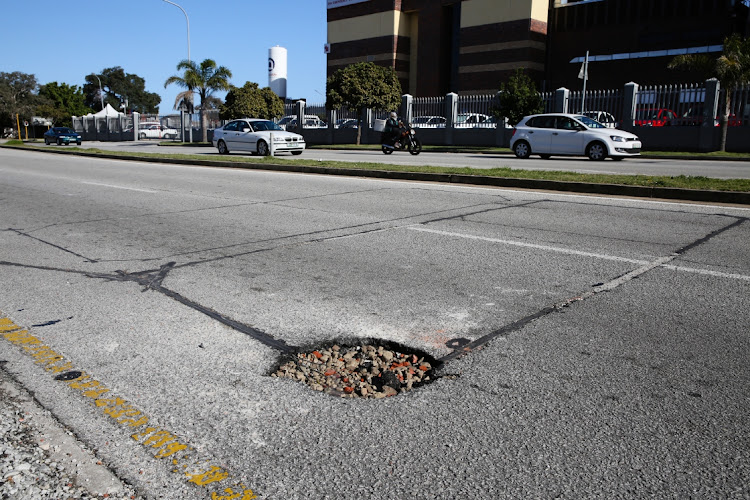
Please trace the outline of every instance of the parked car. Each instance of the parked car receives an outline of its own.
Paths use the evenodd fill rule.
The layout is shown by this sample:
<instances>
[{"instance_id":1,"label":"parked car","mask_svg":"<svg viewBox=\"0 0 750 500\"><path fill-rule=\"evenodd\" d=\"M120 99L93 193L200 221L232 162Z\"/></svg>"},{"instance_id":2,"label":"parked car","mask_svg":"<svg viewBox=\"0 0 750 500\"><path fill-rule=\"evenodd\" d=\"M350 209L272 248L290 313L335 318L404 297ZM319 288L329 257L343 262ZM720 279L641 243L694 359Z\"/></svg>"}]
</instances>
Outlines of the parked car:
<instances>
[{"instance_id":1,"label":"parked car","mask_svg":"<svg viewBox=\"0 0 750 500\"><path fill-rule=\"evenodd\" d=\"M704 116L704 109L702 105L696 105L689 108L679 117L672 121L671 125L688 126L699 126L703 124ZM733 113L728 116L728 126L732 127L742 125L742 120ZM716 116L713 122L714 126L719 127L720 125L720 117Z\"/></svg>"},{"instance_id":2,"label":"parked car","mask_svg":"<svg viewBox=\"0 0 750 500\"><path fill-rule=\"evenodd\" d=\"M354 119L351 118L347 119L337 119L335 124L335 128L342 129L352 128L356 129L357 127L357 119Z\"/></svg>"},{"instance_id":3,"label":"parked car","mask_svg":"<svg viewBox=\"0 0 750 500\"><path fill-rule=\"evenodd\" d=\"M212 142L213 146L218 148L219 154L228 154L232 151L246 151L264 156L271 155L271 144L275 152L290 152L294 155L301 155L306 146L303 136L283 130L279 125L269 120L253 118L244 119L236 120L214 130ZM271 143L271 134L273 134L273 143Z\"/></svg>"},{"instance_id":4,"label":"parked car","mask_svg":"<svg viewBox=\"0 0 750 500\"><path fill-rule=\"evenodd\" d=\"M413 128L418 128L422 127L427 128L434 128L445 127L446 123L445 117L439 116L420 116L418 117L414 117L411 124Z\"/></svg>"},{"instance_id":5,"label":"parked car","mask_svg":"<svg viewBox=\"0 0 750 500\"><path fill-rule=\"evenodd\" d=\"M82 141L82 137L72 129L67 127L53 127L44 133L44 140L46 145L53 143L60 145L67 145L74 141L77 145L81 145Z\"/></svg>"},{"instance_id":6,"label":"parked car","mask_svg":"<svg viewBox=\"0 0 750 500\"><path fill-rule=\"evenodd\" d=\"M489 121L491 117L488 115L477 113L458 113L456 120L456 127L476 127L481 124L487 123L489 126L490 122Z\"/></svg>"},{"instance_id":7,"label":"parked car","mask_svg":"<svg viewBox=\"0 0 750 500\"><path fill-rule=\"evenodd\" d=\"M323 120L322 120L316 115L305 115L305 128L327 128L327 123ZM297 115L288 115L279 120L278 125L285 130L288 126L293 128L297 127Z\"/></svg>"},{"instance_id":8,"label":"parked car","mask_svg":"<svg viewBox=\"0 0 750 500\"><path fill-rule=\"evenodd\" d=\"M538 154L546 160L553 155L587 156L590 160L603 160L608 156L615 160L620 160L626 157L639 155L642 145L638 137L631 133L620 130L613 130L586 116L578 114L541 114L524 117L514 128L510 147L517 157L524 159L533 154Z\"/></svg>"},{"instance_id":9,"label":"parked car","mask_svg":"<svg viewBox=\"0 0 750 500\"><path fill-rule=\"evenodd\" d=\"M672 121L676 119L677 115L673 110L665 108L654 108L652 109L641 109L636 111L636 119L633 123L637 126L668 126L672 125Z\"/></svg>"},{"instance_id":10,"label":"parked car","mask_svg":"<svg viewBox=\"0 0 750 500\"><path fill-rule=\"evenodd\" d=\"M139 124L139 131L138 135L139 139L176 139L179 135L179 131L176 129L162 126L160 123L153 123L146 122Z\"/></svg>"},{"instance_id":11,"label":"parked car","mask_svg":"<svg viewBox=\"0 0 750 500\"><path fill-rule=\"evenodd\" d=\"M618 123L614 116L610 113L605 111L585 111L581 114L597 121L603 125L608 128L617 128Z\"/></svg>"}]
</instances>

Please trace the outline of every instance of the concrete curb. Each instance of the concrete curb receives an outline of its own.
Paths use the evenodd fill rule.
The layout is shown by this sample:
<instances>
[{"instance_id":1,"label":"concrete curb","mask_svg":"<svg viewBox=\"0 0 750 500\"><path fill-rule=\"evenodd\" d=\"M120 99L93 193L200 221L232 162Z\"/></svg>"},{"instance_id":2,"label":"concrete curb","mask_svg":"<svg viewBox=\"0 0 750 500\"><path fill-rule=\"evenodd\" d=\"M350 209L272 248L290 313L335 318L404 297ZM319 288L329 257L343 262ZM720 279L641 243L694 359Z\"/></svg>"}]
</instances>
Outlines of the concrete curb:
<instances>
[{"instance_id":1,"label":"concrete curb","mask_svg":"<svg viewBox=\"0 0 750 500\"><path fill-rule=\"evenodd\" d=\"M214 167L278 171L326 175L332 175L458 184L543 190L603 195L676 200L750 205L750 192L699 190L675 188L638 186L530 179L494 177L474 175L406 172L322 167L289 164L285 165L257 163L242 163L230 161L200 160L186 160L171 158L159 158L135 156L125 156L103 153L93 153L0 145L5 148L55 154L63 154L121 160Z\"/></svg>"}]
</instances>

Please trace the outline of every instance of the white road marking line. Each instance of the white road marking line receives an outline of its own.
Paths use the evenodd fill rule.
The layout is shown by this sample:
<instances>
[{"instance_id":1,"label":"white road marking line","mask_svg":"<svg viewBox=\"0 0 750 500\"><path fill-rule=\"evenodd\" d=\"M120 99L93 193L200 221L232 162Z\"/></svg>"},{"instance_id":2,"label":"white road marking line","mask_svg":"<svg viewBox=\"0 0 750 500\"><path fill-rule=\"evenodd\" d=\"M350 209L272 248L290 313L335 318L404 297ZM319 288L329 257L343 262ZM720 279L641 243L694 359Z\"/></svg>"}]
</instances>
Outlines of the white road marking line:
<instances>
[{"instance_id":1,"label":"white road marking line","mask_svg":"<svg viewBox=\"0 0 750 500\"><path fill-rule=\"evenodd\" d=\"M82 184L98 186L107 187L117 189L129 190L134 191L150 193L158 193L158 191L145 189L133 188L127 187L108 184L91 182L85 182L81 181Z\"/></svg>"},{"instance_id":2,"label":"white road marking line","mask_svg":"<svg viewBox=\"0 0 750 500\"><path fill-rule=\"evenodd\" d=\"M664 268L671 270L692 273L697 274L701 274L724 278L735 279L750 281L750 275L745 275L733 273L726 273L718 271L714 271L705 269L701 269L672 265L666 266L665 264Z\"/></svg>"},{"instance_id":3,"label":"white road marking line","mask_svg":"<svg viewBox=\"0 0 750 500\"><path fill-rule=\"evenodd\" d=\"M641 265L645 265L650 263L650 261L633 259L603 254L593 253L575 250L567 248L557 247L507 240L455 233L421 227L411 226L407 228L415 231L426 232L446 236L485 241L489 242L521 247L530 248L567 254L589 257L600 259L631 263Z\"/></svg>"},{"instance_id":4,"label":"white road marking line","mask_svg":"<svg viewBox=\"0 0 750 500\"><path fill-rule=\"evenodd\" d=\"M423 227L409 226L409 230L424 232L446 236L483 241L508 245L579 256L637 264L643 267L629 273L623 277L628 276L634 273L637 275L656 267L660 267L668 270L707 275L724 278L750 281L750 276L741 274L724 272L673 265L665 265L670 261L676 258L676 254L649 261L581 251L567 248L543 245L464 234L431 229Z\"/></svg>"}]
</instances>

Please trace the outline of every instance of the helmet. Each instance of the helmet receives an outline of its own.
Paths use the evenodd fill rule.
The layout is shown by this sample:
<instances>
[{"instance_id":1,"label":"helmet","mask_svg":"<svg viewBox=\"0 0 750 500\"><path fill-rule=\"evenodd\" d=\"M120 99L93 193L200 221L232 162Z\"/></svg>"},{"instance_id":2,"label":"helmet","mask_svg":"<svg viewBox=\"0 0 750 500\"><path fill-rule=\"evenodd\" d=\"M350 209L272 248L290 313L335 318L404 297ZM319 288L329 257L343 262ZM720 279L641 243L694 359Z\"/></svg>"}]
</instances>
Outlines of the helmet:
<instances>
[{"instance_id":1,"label":"helmet","mask_svg":"<svg viewBox=\"0 0 750 500\"><path fill-rule=\"evenodd\" d=\"M391 112L390 114L390 118L397 119L398 116L396 112Z\"/></svg>"}]
</instances>

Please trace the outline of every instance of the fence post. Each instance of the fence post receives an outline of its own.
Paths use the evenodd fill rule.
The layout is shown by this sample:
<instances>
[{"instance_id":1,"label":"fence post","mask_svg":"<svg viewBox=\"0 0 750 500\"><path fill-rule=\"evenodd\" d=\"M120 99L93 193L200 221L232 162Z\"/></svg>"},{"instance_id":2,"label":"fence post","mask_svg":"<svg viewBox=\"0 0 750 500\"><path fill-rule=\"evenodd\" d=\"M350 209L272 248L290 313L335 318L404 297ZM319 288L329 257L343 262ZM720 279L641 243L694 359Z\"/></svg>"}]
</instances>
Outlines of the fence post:
<instances>
[{"instance_id":1,"label":"fence post","mask_svg":"<svg viewBox=\"0 0 750 500\"><path fill-rule=\"evenodd\" d=\"M405 123L411 124L413 117L413 98L410 94L406 94L402 96L401 111L401 117Z\"/></svg>"},{"instance_id":2,"label":"fence post","mask_svg":"<svg viewBox=\"0 0 750 500\"><path fill-rule=\"evenodd\" d=\"M636 118L637 102L639 86L636 82L629 82L624 86L623 101L623 113L621 126L623 130L634 132L635 126L634 122Z\"/></svg>"},{"instance_id":3,"label":"fence post","mask_svg":"<svg viewBox=\"0 0 750 500\"><path fill-rule=\"evenodd\" d=\"M302 134L304 126L305 121L306 102L302 100L298 100L296 103L297 127L297 133Z\"/></svg>"},{"instance_id":4,"label":"fence post","mask_svg":"<svg viewBox=\"0 0 750 500\"><path fill-rule=\"evenodd\" d=\"M568 113L568 105L570 94L570 90L563 87L556 90L555 93L553 111L557 113Z\"/></svg>"},{"instance_id":5,"label":"fence post","mask_svg":"<svg viewBox=\"0 0 750 500\"><path fill-rule=\"evenodd\" d=\"M446 120L445 131L445 145L453 145L453 133L457 119L458 109L458 95L455 93L447 93L445 100L445 116Z\"/></svg>"},{"instance_id":6,"label":"fence post","mask_svg":"<svg viewBox=\"0 0 750 500\"><path fill-rule=\"evenodd\" d=\"M715 151L719 149L716 139L717 136L714 121L719 111L720 83L716 78L706 79L705 92L705 96L702 121L699 137L699 151L704 152Z\"/></svg>"},{"instance_id":7,"label":"fence post","mask_svg":"<svg viewBox=\"0 0 750 500\"><path fill-rule=\"evenodd\" d=\"M136 140L139 129L140 119L140 113L136 112L132 113L133 124L132 128L133 136L131 140ZM184 128L182 132L183 134L184 137Z\"/></svg>"},{"instance_id":8,"label":"fence post","mask_svg":"<svg viewBox=\"0 0 750 500\"><path fill-rule=\"evenodd\" d=\"M361 120L361 135L360 140L361 144L370 144L371 129L372 123L372 115L373 117L372 109L368 108L363 108L360 118Z\"/></svg>"},{"instance_id":9,"label":"fence post","mask_svg":"<svg viewBox=\"0 0 750 500\"><path fill-rule=\"evenodd\" d=\"M334 139L335 127L337 119L337 110L327 110L327 127L326 138L328 144L334 144Z\"/></svg>"}]
</instances>

